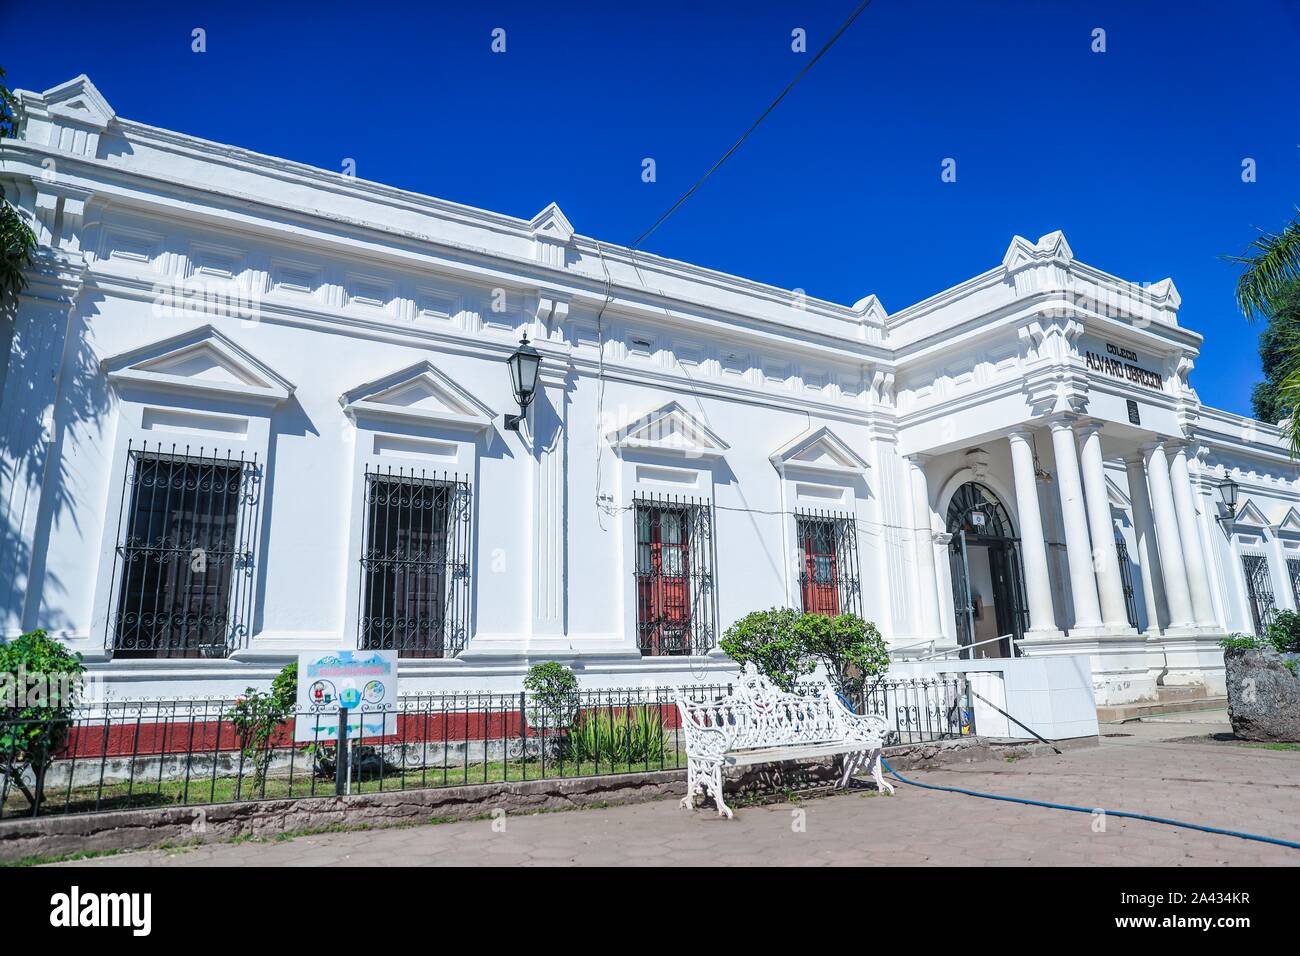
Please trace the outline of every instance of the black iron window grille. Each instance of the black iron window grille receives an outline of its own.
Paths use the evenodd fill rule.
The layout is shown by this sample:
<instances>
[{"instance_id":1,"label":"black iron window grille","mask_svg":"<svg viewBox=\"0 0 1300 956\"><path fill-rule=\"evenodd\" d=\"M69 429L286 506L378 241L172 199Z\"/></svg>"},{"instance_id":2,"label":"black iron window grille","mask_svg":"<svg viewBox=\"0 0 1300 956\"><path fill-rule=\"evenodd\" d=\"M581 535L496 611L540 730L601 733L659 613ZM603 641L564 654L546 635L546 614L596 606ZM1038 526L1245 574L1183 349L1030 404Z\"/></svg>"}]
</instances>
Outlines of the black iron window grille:
<instances>
[{"instance_id":1,"label":"black iron window grille","mask_svg":"<svg viewBox=\"0 0 1300 956\"><path fill-rule=\"evenodd\" d=\"M364 475L365 513L360 568L359 647L366 650L397 650L402 657L427 658L455 657L467 646L470 627L470 545L472 492L468 482L453 475L434 476L401 470L371 471L367 465Z\"/></svg>"},{"instance_id":2,"label":"black iron window grille","mask_svg":"<svg viewBox=\"0 0 1300 956\"><path fill-rule=\"evenodd\" d=\"M1296 606L1300 608L1300 558L1289 558L1287 561L1288 572L1293 596L1296 602Z\"/></svg>"},{"instance_id":3,"label":"black iron window grille","mask_svg":"<svg viewBox=\"0 0 1300 956\"><path fill-rule=\"evenodd\" d=\"M1131 564L1126 543L1121 533L1117 529L1115 537L1118 560L1120 571L1128 621L1131 627L1138 628L1137 610Z\"/></svg>"},{"instance_id":4,"label":"black iron window grille","mask_svg":"<svg viewBox=\"0 0 1300 956\"><path fill-rule=\"evenodd\" d=\"M862 615L856 523L851 515L822 512L801 512L796 514L796 535L798 551L799 580L802 609L806 612L830 616L846 613Z\"/></svg>"},{"instance_id":5,"label":"black iron window grille","mask_svg":"<svg viewBox=\"0 0 1300 956\"><path fill-rule=\"evenodd\" d=\"M1257 637L1263 637L1267 628L1272 622L1275 611L1275 603L1270 569L1266 556L1253 554L1243 554L1241 557L1251 608L1254 631Z\"/></svg>"},{"instance_id":6,"label":"black iron window grille","mask_svg":"<svg viewBox=\"0 0 1300 956\"><path fill-rule=\"evenodd\" d=\"M255 455L251 460L206 450L145 445L129 446L121 498L105 644L115 657L224 657L246 640L249 627L261 474Z\"/></svg>"},{"instance_id":7,"label":"black iron window grille","mask_svg":"<svg viewBox=\"0 0 1300 956\"><path fill-rule=\"evenodd\" d=\"M649 495L634 497L635 544L634 569L636 593L638 647L643 655L703 655L715 646L715 581L713 567L713 512L710 503L689 499Z\"/></svg>"}]
</instances>

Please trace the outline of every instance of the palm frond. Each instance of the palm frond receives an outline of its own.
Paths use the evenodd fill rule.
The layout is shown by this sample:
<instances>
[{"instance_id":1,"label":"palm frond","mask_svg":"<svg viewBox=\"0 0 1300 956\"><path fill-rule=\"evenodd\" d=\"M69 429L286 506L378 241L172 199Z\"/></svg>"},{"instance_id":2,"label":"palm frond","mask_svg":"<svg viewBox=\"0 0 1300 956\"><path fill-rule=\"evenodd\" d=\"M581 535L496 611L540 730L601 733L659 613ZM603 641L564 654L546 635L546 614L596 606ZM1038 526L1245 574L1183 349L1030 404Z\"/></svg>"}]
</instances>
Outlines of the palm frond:
<instances>
[{"instance_id":1,"label":"palm frond","mask_svg":"<svg viewBox=\"0 0 1300 956\"><path fill-rule=\"evenodd\" d=\"M1236 296L1237 303L1244 315L1251 319L1267 315L1270 307L1288 283L1300 277L1300 216L1296 216L1284 229L1277 233L1264 232L1251 243L1246 256L1223 256L1228 261L1244 265L1244 270L1237 283Z\"/></svg>"}]
</instances>

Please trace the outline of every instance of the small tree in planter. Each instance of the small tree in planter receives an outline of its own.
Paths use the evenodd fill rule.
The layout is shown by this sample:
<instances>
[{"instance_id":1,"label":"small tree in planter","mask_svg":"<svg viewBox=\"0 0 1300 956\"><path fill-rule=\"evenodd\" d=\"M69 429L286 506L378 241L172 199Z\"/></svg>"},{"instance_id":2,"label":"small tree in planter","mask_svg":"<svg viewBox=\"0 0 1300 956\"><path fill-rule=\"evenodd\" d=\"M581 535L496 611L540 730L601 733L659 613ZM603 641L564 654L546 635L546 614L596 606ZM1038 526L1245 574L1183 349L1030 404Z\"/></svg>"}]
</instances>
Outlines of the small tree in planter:
<instances>
[{"instance_id":1,"label":"small tree in planter","mask_svg":"<svg viewBox=\"0 0 1300 956\"><path fill-rule=\"evenodd\" d=\"M244 757L252 761L254 772L254 784L260 794L263 790L268 769L274 752L271 745L280 726L294 714L297 698L297 661L283 668L273 681L270 692L266 694L248 686L243 697L238 698L226 717L232 723Z\"/></svg>"},{"instance_id":2,"label":"small tree in planter","mask_svg":"<svg viewBox=\"0 0 1300 956\"><path fill-rule=\"evenodd\" d=\"M580 706L580 698L577 678L571 669L557 662L550 661L533 665L529 669L523 681L523 686L530 696L530 704L526 716L528 723L535 728L558 731L569 727L573 722Z\"/></svg>"},{"instance_id":3,"label":"small tree in planter","mask_svg":"<svg viewBox=\"0 0 1300 956\"><path fill-rule=\"evenodd\" d=\"M0 776L6 777L6 787L15 786L38 812L43 795L45 776L52 763L67 743L85 668L80 654L71 652L60 642L38 629L7 643L0 643ZM27 778L30 774L33 786L28 787Z\"/></svg>"}]
</instances>

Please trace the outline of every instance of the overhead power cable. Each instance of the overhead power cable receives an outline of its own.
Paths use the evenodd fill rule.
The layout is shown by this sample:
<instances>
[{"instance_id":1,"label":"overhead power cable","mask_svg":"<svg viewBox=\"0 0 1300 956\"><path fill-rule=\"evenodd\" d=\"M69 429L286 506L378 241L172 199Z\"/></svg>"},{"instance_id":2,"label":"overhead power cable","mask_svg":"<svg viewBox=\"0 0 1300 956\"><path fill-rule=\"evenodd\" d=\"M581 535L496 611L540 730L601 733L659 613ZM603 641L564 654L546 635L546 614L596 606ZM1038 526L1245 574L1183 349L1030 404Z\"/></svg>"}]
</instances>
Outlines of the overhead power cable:
<instances>
[{"instance_id":1,"label":"overhead power cable","mask_svg":"<svg viewBox=\"0 0 1300 956\"><path fill-rule=\"evenodd\" d=\"M644 232L628 248L635 250L692 195L703 185L705 181L725 163L754 131L840 38L873 0L863 0L835 32L754 122L694 184L680 197Z\"/></svg>"}]
</instances>

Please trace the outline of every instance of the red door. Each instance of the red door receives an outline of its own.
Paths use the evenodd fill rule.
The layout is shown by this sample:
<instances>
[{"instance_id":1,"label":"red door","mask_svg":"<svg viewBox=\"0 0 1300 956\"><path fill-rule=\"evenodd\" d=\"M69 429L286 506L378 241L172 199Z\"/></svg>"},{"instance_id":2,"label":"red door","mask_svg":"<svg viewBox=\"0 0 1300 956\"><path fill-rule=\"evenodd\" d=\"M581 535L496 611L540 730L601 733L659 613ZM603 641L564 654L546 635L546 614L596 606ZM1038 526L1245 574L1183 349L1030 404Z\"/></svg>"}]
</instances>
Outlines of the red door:
<instances>
[{"instance_id":1,"label":"red door","mask_svg":"<svg viewBox=\"0 0 1300 956\"><path fill-rule=\"evenodd\" d=\"M801 523L801 539L804 556L803 591L803 608L807 612L831 616L839 615L838 571L833 527L827 522L807 521Z\"/></svg>"},{"instance_id":2,"label":"red door","mask_svg":"<svg viewBox=\"0 0 1300 956\"><path fill-rule=\"evenodd\" d=\"M648 656L689 653L692 615L689 558L689 535L686 511L646 507L637 511L638 611L639 637L641 651Z\"/></svg>"}]
</instances>

